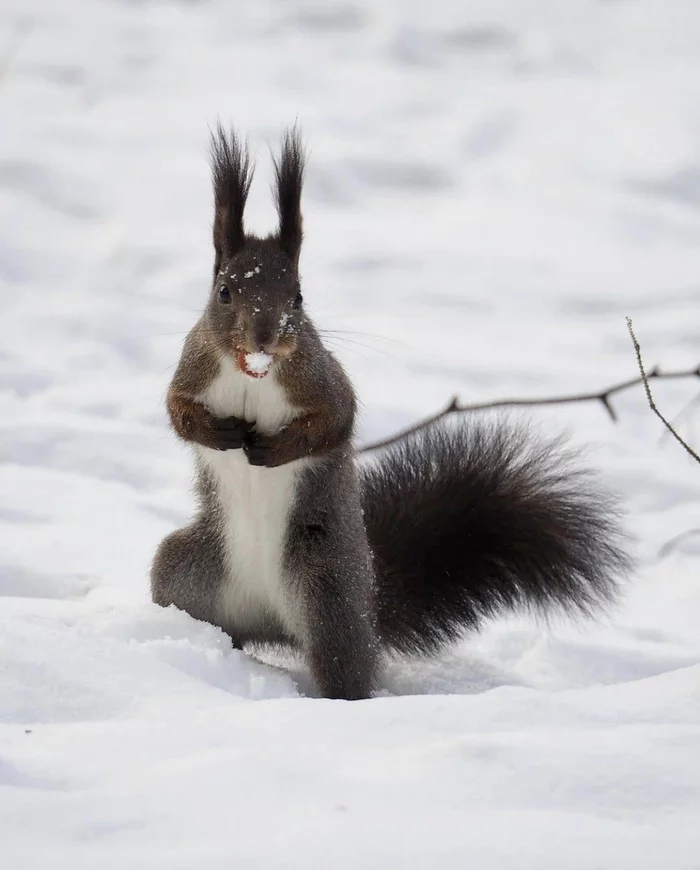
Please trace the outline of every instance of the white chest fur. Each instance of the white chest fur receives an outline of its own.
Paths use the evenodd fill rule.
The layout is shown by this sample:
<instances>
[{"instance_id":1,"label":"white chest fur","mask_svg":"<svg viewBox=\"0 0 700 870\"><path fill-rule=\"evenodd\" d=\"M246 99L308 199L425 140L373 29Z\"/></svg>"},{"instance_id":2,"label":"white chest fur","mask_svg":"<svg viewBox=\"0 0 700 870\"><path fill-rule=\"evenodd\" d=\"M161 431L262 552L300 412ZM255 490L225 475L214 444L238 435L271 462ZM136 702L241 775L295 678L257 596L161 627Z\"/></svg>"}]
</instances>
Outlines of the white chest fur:
<instances>
[{"instance_id":1,"label":"white chest fur","mask_svg":"<svg viewBox=\"0 0 700 870\"><path fill-rule=\"evenodd\" d=\"M283 558L288 518L294 499L298 474L307 460L300 460L275 468L250 467L242 450L218 451L198 446L198 454L215 478L221 507L229 575L221 590L220 604L223 621L244 633L264 621L266 615L273 615L290 631L294 631L294 613L286 597L283 573ZM299 413L288 401L275 376L274 369L263 379L250 378L239 371L232 360L225 358L221 363L220 373L199 398L209 410L221 417L234 415L256 423L256 430L271 435Z\"/></svg>"}]
</instances>

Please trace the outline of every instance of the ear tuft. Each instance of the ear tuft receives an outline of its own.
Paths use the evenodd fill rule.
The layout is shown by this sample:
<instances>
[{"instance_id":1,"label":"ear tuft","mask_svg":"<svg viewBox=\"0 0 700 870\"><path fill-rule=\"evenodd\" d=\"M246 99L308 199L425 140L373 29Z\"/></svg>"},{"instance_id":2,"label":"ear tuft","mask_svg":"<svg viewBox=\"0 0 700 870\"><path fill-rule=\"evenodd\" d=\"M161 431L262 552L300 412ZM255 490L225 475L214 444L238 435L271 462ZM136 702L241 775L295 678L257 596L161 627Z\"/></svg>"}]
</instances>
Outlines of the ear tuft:
<instances>
[{"instance_id":1,"label":"ear tuft","mask_svg":"<svg viewBox=\"0 0 700 870\"><path fill-rule=\"evenodd\" d=\"M216 255L215 273L217 272L222 258L230 256L242 247L245 241L243 215L252 180L254 168L247 145L239 140L234 131L227 133L219 122L211 134L210 143L210 160L215 206L215 212L213 228L213 238Z\"/></svg>"},{"instance_id":2,"label":"ear tuft","mask_svg":"<svg viewBox=\"0 0 700 870\"><path fill-rule=\"evenodd\" d=\"M300 205L305 166L305 157L299 129L296 124L292 128L287 130L283 136L279 160L273 157L275 170L275 193L277 209L279 217L279 241L282 248L296 263L298 259L302 240L302 218Z\"/></svg>"}]
</instances>

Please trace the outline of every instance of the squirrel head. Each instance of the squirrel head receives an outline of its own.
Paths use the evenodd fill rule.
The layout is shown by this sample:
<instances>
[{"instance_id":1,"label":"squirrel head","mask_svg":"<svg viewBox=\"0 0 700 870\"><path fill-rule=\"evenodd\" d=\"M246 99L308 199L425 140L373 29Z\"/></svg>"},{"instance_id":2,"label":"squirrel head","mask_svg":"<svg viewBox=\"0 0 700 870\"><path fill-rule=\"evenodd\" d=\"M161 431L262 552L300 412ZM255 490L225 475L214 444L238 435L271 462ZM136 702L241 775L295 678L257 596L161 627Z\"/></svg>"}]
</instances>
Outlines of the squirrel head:
<instances>
[{"instance_id":1,"label":"squirrel head","mask_svg":"<svg viewBox=\"0 0 700 870\"><path fill-rule=\"evenodd\" d=\"M215 262L212 289L205 315L210 333L224 352L233 355L241 367L245 355L269 355L273 362L291 356L295 351L304 320L298 266L302 237L302 221L300 203L305 161L298 128L294 127L284 135L280 155L274 160L275 174L274 190L279 221L277 233L263 239L248 235L244 231L243 214L253 175L253 166L247 147L241 143L233 132L227 134L219 124L212 136L210 152L215 204L213 231Z\"/></svg>"}]
</instances>

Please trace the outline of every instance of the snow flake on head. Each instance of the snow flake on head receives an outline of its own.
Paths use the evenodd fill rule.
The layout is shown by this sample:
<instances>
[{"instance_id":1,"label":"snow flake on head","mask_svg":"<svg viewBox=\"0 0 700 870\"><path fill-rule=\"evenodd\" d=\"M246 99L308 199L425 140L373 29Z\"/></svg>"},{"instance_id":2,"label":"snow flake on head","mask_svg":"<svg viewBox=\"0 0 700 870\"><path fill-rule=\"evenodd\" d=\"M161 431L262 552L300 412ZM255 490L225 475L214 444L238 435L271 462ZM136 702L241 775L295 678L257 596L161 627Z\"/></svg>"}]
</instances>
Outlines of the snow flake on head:
<instances>
[{"instance_id":1,"label":"snow flake on head","mask_svg":"<svg viewBox=\"0 0 700 870\"><path fill-rule=\"evenodd\" d=\"M260 266L256 265L253 270L247 271L249 272L244 273L244 278L248 279L252 277L256 274L260 274L261 270Z\"/></svg>"}]
</instances>

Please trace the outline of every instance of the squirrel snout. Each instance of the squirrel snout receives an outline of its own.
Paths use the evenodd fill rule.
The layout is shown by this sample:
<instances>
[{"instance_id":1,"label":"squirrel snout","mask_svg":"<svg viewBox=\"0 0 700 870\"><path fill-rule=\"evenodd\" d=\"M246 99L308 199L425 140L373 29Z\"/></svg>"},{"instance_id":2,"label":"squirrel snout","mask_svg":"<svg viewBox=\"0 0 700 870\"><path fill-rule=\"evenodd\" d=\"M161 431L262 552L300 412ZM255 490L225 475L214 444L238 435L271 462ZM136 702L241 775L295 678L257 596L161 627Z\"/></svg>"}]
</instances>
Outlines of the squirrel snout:
<instances>
[{"instance_id":1,"label":"squirrel snout","mask_svg":"<svg viewBox=\"0 0 700 870\"><path fill-rule=\"evenodd\" d=\"M252 325L247 338L248 352L274 354L278 348L279 340L278 332L270 322L263 321Z\"/></svg>"},{"instance_id":2,"label":"squirrel snout","mask_svg":"<svg viewBox=\"0 0 700 870\"><path fill-rule=\"evenodd\" d=\"M237 349L246 353L264 353L277 358L288 357L296 350L296 341L292 336L284 331L285 320L273 312L261 311L250 315L243 323L239 339L236 343Z\"/></svg>"}]
</instances>

